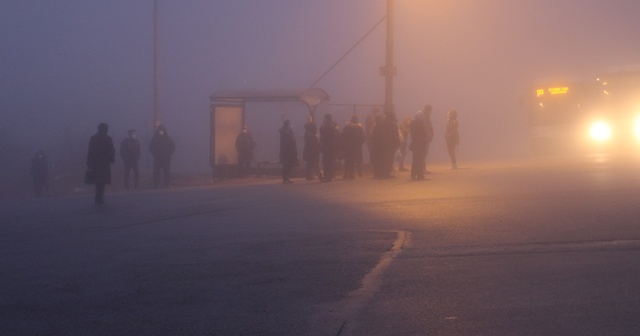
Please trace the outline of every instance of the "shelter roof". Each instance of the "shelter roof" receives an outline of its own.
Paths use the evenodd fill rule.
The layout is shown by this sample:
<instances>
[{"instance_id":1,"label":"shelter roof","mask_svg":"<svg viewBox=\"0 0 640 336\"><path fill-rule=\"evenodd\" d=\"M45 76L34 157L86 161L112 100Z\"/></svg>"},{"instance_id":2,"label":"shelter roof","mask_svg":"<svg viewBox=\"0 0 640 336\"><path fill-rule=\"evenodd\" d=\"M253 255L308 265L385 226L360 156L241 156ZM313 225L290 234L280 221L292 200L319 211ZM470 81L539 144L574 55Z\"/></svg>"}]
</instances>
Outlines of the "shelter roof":
<instances>
[{"instance_id":1,"label":"shelter roof","mask_svg":"<svg viewBox=\"0 0 640 336\"><path fill-rule=\"evenodd\" d=\"M284 101L308 101L307 96L312 95L317 97L321 100L328 100L329 98L328 94L320 89L312 88L313 89L299 90L290 90L286 89L270 90L223 91L217 92L209 96L211 103L232 103L255 102Z\"/></svg>"}]
</instances>

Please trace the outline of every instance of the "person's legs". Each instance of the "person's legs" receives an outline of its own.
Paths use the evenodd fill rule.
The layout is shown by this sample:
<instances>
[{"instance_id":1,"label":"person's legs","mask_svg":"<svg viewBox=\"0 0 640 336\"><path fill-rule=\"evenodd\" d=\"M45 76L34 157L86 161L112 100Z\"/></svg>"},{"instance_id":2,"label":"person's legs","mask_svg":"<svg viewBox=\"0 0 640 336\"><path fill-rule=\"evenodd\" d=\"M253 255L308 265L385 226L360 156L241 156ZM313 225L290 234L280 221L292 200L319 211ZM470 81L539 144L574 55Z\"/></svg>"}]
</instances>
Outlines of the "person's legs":
<instances>
[{"instance_id":1,"label":"person's legs","mask_svg":"<svg viewBox=\"0 0 640 336\"><path fill-rule=\"evenodd\" d=\"M105 183L96 183L95 196L95 203L96 205L100 205L104 204L104 199L105 185L106 187Z\"/></svg>"},{"instance_id":2,"label":"person's legs","mask_svg":"<svg viewBox=\"0 0 640 336\"><path fill-rule=\"evenodd\" d=\"M130 172L132 169L131 165L125 162L124 167L124 185L125 189L129 190L129 180Z\"/></svg>"},{"instance_id":3,"label":"person's legs","mask_svg":"<svg viewBox=\"0 0 640 336\"><path fill-rule=\"evenodd\" d=\"M133 172L134 189L138 189L139 183L139 167L138 162L134 162L131 167Z\"/></svg>"},{"instance_id":4,"label":"person's legs","mask_svg":"<svg viewBox=\"0 0 640 336\"><path fill-rule=\"evenodd\" d=\"M161 165L159 161L155 160L154 159L153 170L153 180L154 188L158 188L160 185L160 173Z\"/></svg>"}]
</instances>

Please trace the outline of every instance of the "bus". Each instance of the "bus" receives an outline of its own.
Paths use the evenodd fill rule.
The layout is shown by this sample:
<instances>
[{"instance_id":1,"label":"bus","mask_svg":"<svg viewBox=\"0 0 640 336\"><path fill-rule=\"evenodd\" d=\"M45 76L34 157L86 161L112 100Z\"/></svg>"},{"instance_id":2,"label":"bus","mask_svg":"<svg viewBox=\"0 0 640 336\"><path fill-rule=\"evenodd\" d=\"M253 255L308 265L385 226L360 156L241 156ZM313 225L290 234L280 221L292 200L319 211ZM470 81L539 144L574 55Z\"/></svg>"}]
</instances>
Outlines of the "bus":
<instances>
[{"instance_id":1,"label":"bus","mask_svg":"<svg viewBox=\"0 0 640 336\"><path fill-rule=\"evenodd\" d=\"M625 71L609 73L597 76L593 80L578 82L549 83L531 88L526 100L527 109L529 114L530 136L533 152L540 154L571 152L585 152L592 153L635 150L640 152L640 71L634 72Z\"/></svg>"}]
</instances>

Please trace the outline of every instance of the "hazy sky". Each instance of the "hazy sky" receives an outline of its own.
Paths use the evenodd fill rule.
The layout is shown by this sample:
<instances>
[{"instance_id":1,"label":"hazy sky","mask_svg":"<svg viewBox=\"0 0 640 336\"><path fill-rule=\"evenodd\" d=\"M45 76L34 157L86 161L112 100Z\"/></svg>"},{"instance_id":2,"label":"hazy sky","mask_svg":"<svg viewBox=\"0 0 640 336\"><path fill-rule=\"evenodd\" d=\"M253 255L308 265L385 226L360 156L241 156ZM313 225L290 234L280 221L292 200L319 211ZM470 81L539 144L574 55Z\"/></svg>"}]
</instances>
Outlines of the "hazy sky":
<instances>
[{"instance_id":1,"label":"hazy sky","mask_svg":"<svg viewBox=\"0 0 640 336\"><path fill-rule=\"evenodd\" d=\"M526 119L519 101L531 85L547 80L586 79L612 67L640 64L640 49L635 45L640 39L640 2L636 0L549 0L527 1L501 0L395 0L395 92L396 112L400 117L411 115L426 103L433 104L437 139L442 136L447 109L458 109L461 126L461 158L489 156L501 151L518 152L526 131ZM153 117L153 0L2 0L0 6L0 128L4 141L32 150L45 148L63 135L83 141L94 132L98 122L109 122L115 142L120 142L128 128L143 130ZM208 171L209 94L223 90L306 89L386 14L386 0L160 0L159 12L161 108L165 125L180 147L176 158L194 170ZM317 86L329 93L332 103L376 104L384 102L384 81L377 68L384 64L385 27L383 23ZM443 143L434 142L433 147L444 147Z\"/></svg>"}]
</instances>

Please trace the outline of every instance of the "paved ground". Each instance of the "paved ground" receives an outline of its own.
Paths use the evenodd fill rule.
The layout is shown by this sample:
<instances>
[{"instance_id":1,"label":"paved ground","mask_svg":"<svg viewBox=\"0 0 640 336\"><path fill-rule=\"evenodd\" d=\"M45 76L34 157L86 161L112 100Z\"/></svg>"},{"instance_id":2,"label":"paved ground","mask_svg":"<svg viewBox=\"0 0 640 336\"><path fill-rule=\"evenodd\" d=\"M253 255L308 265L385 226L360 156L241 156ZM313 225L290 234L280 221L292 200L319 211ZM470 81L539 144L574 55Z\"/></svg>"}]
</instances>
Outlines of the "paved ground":
<instances>
[{"instance_id":1,"label":"paved ground","mask_svg":"<svg viewBox=\"0 0 640 336\"><path fill-rule=\"evenodd\" d=\"M635 158L592 156L567 159L469 163L456 172L435 164L427 181L410 181L405 172L390 180L364 179L323 183L301 181L283 186L278 179L249 179L242 182L163 190L108 194L106 207L94 208L91 196L5 200L0 205L0 252L3 256L0 265L0 335L550 335L634 335L639 334L640 292L635 288L640 279L639 240L640 161Z\"/></svg>"}]
</instances>

